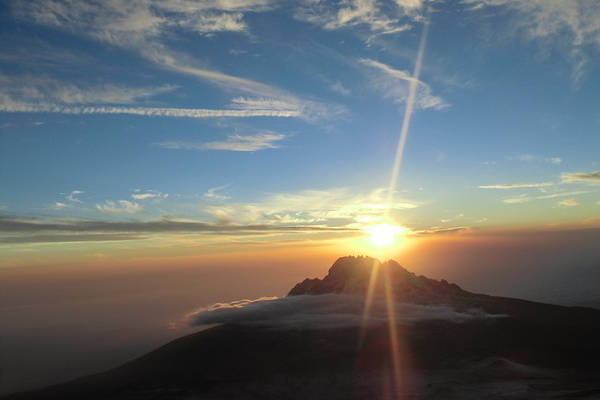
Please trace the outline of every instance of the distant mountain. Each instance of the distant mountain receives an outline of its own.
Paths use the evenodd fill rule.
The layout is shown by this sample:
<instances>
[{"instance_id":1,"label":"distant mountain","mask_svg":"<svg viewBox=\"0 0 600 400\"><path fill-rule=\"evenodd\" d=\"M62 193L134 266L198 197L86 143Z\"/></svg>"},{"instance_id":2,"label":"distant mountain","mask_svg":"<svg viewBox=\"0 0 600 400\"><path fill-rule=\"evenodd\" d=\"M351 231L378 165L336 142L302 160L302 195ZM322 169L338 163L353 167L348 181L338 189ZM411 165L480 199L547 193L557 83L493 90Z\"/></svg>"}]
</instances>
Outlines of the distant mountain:
<instances>
[{"instance_id":1,"label":"distant mountain","mask_svg":"<svg viewBox=\"0 0 600 400\"><path fill-rule=\"evenodd\" d=\"M471 295L455 284L451 284L444 280L439 281L416 275L405 269L393 260L382 263L376 259L369 257L342 257L337 260L323 279L306 279L292 288L288 295L319 294L334 293L366 295L372 275L389 277L394 289L394 295L397 300L421 304L448 304L456 299ZM377 279L375 293L383 293L382 279Z\"/></svg>"},{"instance_id":2,"label":"distant mountain","mask_svg":"<svg viewBox=\"0 0 600 400\"><path fill-rule=\"evenodd\" d=\"M260 325L248 319L241 319L178 339L140 358L115 369L37 391L11 395L9 399L393 399L553 399L600 399L600 310L565 307L471 293L443 280L438 281L411 273L392 260L385 263L366 257L345 257L337 260L323 279L308 279L296 285L289 293L288 299L332 298L364 298L373 276L377 277L371 285L376 298L383 296L387 287L398 304L418 304L419 310L433 310L436 316L444 306L456 310L477 310L482 317L457 320L433 317L399 322L392 327L387 319L367 325L309 328L298 325ZM278 318L268 306L265 313L272 318ZM272 303L258 304L254 312Z\"/></svg>"}]
</instances>

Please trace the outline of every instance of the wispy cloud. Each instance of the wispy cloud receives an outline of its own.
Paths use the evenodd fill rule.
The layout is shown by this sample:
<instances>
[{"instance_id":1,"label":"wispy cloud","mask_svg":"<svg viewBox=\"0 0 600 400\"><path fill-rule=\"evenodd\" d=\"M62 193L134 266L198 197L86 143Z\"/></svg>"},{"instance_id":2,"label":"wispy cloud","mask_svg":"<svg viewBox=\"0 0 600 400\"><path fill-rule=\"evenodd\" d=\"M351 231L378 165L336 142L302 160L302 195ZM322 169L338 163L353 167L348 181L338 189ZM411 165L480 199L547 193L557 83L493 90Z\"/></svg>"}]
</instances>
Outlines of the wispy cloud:
<instances>
[{"instance_id":1,"label":"wispy cloud","mask_svg":"<svg viewBox=\"0 0 600 400\"><path fill-rule=\"evenodd\" d=\"M72 192L65 197L68 201L77 203L81 203L82 202L81 200L77 198L77 196L84 193L83 191L79 190L73 190Z\"/></svg>"},{"instance_id":2,"label":"wispy cloud","mask_svg":"<svg viewBox=\"0 0 600 400\"><path fill-rule=\"evenodd\" d=\"M518 196L504 199L502 201L507 204L522 204L531 201L531 197L530 197L526 195L522 195Z\"/></svg>"},{"instance_id":3,"label":"wispy cloud","mask_svg":"<svg viewBox=\"0 0 600 400\"><path fill-rule=\"evenodd\" d=\"M257 110L233 109L206 109L184 108L162 108L140 107L100 106L67 106L55 104L32 104L16 102L0 95L0 112L48 113L54 113L78 115L94 114L117 115L130 115L150 117L196 118L213 118L224 117L235 118L258 117L297 117L301 116L301 111L297 110L275 110L261 109Z\"/></svg>"},{"instance_id":4,"label":"wispy cloud","mask_svg":"<svg viewBox=\"0 0 600 400\"><path fill-rule=\"evenodd\" d=\"M204 80L225 90L244 93L268 99L301 103L305 109L315 108L317 103L309 101L302 101L285 91L270 85L208 68L188 55L171 49L166 46L164 39L174 29L185 29L204 34L212 34L225 31L236 32L247 32L247 26L243 19L245 13L253 13L271 10L278 4L275 0L250 0L236 1L218 0L201 2L184 0L173 1L151 0L117 0L102 3L88 1L74 2L66 0L37 0L28 2L15 2L16 14L25 20L60 29L133 51L163 68ZM281 112L250 109L244 108L244 112L224 111L229 116L299 116L298 111L287 109ZM134 111L130 110L113 110L113 113L130 113L141 114L166 112L155 110ZM186 112L187 116L210 116L212 110L200 110L200 112ZM173 117L173 111L169 109L168 115ZM108 113L101 110L95 110L99 113ZM318 105L323 109L325 105Z\"/></svg>"},{"instance_id":5,"label":"wispy cloud","mask_svg":"<svg viewBox=\"0 0 600 400\"><path fill-rule=\"evenodd\" d=\"M560 192L541 195L535 196L524 194L514 197L503 199L503 202L509 204L521 204L537 200L545 200L558 198L563 197L569 197L574 196L591 193L590 191L568 191L564 192ZM559 205L567 205L565 204L560 204L563 202L559 202ZM568 201L573 200L572 198Z\"/></svg>"},{"instance_id":6,"label":"wispy cloud","mask_svg":"<svg viewBox=\"0 0 600 400\"><path fill-rule=\"evenodd\" d=\"M328 105L314 101L302 100L290 95L286 95L278 98L259 98L237 97L232 99L230 107L237 110L249 112L264 112L279 113L283 115L295 116L301 118L311 121L315 121L323 119L328 119L345 115L347 111L343 106Z\"/></svg>"},{"instance_id":7,"label":"wispy cloud","mask_svg":"<svg viewBox=\"0 0 600 400\"><path fill-rule=\"evenodd\" d=\"M224 141L199 142L171 141L167 141L156 144L159 146L168 149L183 150L216 150L227 151L250 152L268 149L274 149L279 147L278 142L286 138L286 135L270 132L245 136L239 135L231 135Z\"/></svg>"},{"instance_id":8,"label":"wispy cloud","mask_svg":"<svg viewBox=\"0 0 600 400\"><path fill-rule=\"evenodd\" d=\"M221 193L219 193L228 187L229 187L228 183L227 185L218 186L218 187L209 188L203 195L204 198L209 200L216 201L221 201L225 200L230 199L230 197Z\"/></svg>"},{"instance_id":9,"label":"wispy cloud","mask_svg":"<svg viewBox=\"0 0 600 400\"><path fill-rule=\"evenodd\" d=\"M0 75L0 100L5 108L10 101L14 103L80 105L95 104L128 104L172 91L178 88L174 85L165 85L153 87L135 87L112 84L90 85L83 87L67 82L61 81L47 77L24 75L11 76L7 75Z\"/></svg>"},{"instance_id":10,"label":"wispy cloud","mask_svg":"<svg viewBox=\"0 0 600 400\"><path fill-rule=\"evenodd\" d=\"M101 242L112 241L135 240L144 239L145 237L140 235L132 234L106 233L72 234L55 233L57 234L36 235L24 235L0 237L0 244L22 244L45 243L59 243L82 242Z\"/></svg>"},{"instance_id":11,"label":"wispy cloud","mask_svg":"<svg viewBox=\"0 0 600 400\"><path fill-rule=\"evenodd\" d=\"M554 193L535 197L537 198L535 199L550 199L562 197L566 197L579 195L591 193L590 191L573 191L569 192L562 192Z\"/></svg>"},{"instance_id":12,"label":"wispy cloud","mask_svg":"<svg viewBox=\"0 0 600 400\"><path fill-rule=\"evenodd\" d=\"M60 210L65 208L68 206L64 203L60 202L55 202L54 205L51 206L51 209L56 210Z\"/></svg>"},{"instance_id":13,"label":"wispy cloud","mask_svg":"<svg viewBox=\"0 0 600 400\"><path fill-rule=\"evenodd\" d=\"M52 231L63 232L133 232L150 233L173 232L219 232L278 231L338 231L341 229L336 227L310 226L299 226L285 225L281 226L261 224L215 224L202 222L165 219L146 221L111 221L82 219L54 220L46 220L27 218L8 218L0 217L0 232L27 232L25 233ZM341 228L344 231L355 231L355 228Z\"/></svg>"},{"instance_id":14,"label":"wispy cloud","mask_svg":"<svg viewBox=\"0 0 600 400\"><path fill-rule=\"evenodd\" d=\"M549 158L544 159L549 163L557 165L562 163L562 161L563 161L561 157L551 157Z\"/></svg>"},{"instance_id":15,"label":"wispy cloud","mask_svg":"<svg viewBox=\"0 0 600 400\"><path fill-rule=\"evenodd\" d=\"M384 11L380 9L378 2L374 0L349 0L333 2L305 0L300 3L295 12L295 19L315 24L327 30L333 30L358 26L367 26L371 32L379 34L390 34L405 31L412 27L409 23L403 22L403 17L411 22L420 20L423 1L417 0L399 0L395 2L396 7L390 7Z\"/></svg>"},{"instance_id":16,"label":"wispy cloud","mask_svg":"<svg viewBox=\"0 0 600 400\"><path fill-rule=\"evenodd\" d=\"M441 219L440 222L445 223L447 223L464 217L464 214L462 213L460 213L450 217L444 218Z\"/></svg>"},{"instance_id":17,"label":"wispy cloud","mask_svg":"<svg viewBox=\"0 0 600 400\"><path fill-rule=\"evenodd\" d=\"M582 77L588 58L585 52L585 47L589 45L600 47L600 9L596 0L551 1L547 0L462 0L468 5L472 6L470 10L482 10L488 7L503 7L514 12L514 20L519 28L528 37L532 39L552 39L544 41L552 46L566 46L567 53L573 64L573 78L577 81Z\"/></svg>"},{"instance_id":18,"label":"wispy cloud","mask_svg":"<svg viewBox=\"0 0 600 400\"><path fill-rule=\"evenodd\" d=\"M186 0L171 1L151 0L114 0L110 2L54 0L36 0L25 2L15 2L15 13L23 19L32 20L37 23L73 31L82 32L98 40L122 46L127 46L156 38L177 27L201 33L211 33L223 31L246 32L247 26L243 20L243 13L270 10L276 1L264 0L249 0L237 1L215 0L201 2Z\"/></svg>"},{"instance_id":19,"label":"wispy cloud","mask_svg":"<svg viewBox=\"0 0 600 400\"><path fill-rule=\"evenodd\" d=\"M582 172L562 173L561 178L562 182L567 183L581 183L596 184L600 184L600 171L594 171L590 172Z\"/></svg>"},{"instance_id":20,"label":"wispy cloud","mask_svg":"<svg viewBox=\"0 0 600 400\"><path fill-rule=\"evenodd\" d=\"M132 194L131 197L136 200L158 199L165 199L169 196L167 195L169 194L156 191L150 191L142 193L141 191Z\"/></svg>"},{"instance_id":21,"label":"wispy cloud","mask_svg":"<svg viewBox=\"0 0 600 400\"><path fill-rule=\"evenodd\" d=\"M345 96L349 96L351 94L351 90L346 87L340 82L339 81L335 81L330 84L330 88L335 92L341 94Z\"/></svg>"},{"instance_id":22,"label":"wispy cloud","mask_svg":"<svg viewBox=\"0 0 600 400\"><path fill-rule=\"evenodd\" d=\"M542 183L526 183L506 184L484 185L478 186L479 188L484 189L499 189L503 190L508 189L531 188L539 188L552 186L555 184L551 182L544 182Z\"/></svg>"},{"instance_id":23,"label":"wispy cloud","mask_svg":"<svg viewBox=\"0 0 600 400\"><path fill-rule=\"evenodd\" d=\"M558 202L557 204L560 206L571 207L580 205L578 200L574 198L569 198L571 199L566 199Z\"/></svg>"},{"instance_id":24,"label":"wispy cloud","mask_svg":"<svg viewBox=\"0 0 600 400\"><path fill-rule=\"evenodd\" d=\"M11 77L0 75L0 112L49 113L74 114L113 114L166 117L203 118L228 117L234 118L255 117L293 117L313 121L342 116L346 113L346 108L338 105L329 105L315 101L303 100L291 95L281 95L277 97L237 97L232 99L230 104L225 109L208 109L128 106L132 103L174 90L177 86L167 85L156 87L139 88L109 84L98 86L80 87L70 83L45 78Z\"/></svg>"},{"instance_id":25,"label":"wispy cloud","mask_svg":"<svg viewBox=\"0 0 600 400\"><path fill-rule=\"evenodd\" d=\"M471 230L471 228L467 226L458 226L456 227L450 227L446 228L436 227L432 227L427 229L412 231L411 233L415 235L435 235L454 234L467 232Z\"/></svg>"},{"instance_id":26,"label":"wispy cloud","mask_svg":"<svg viewBox=\"0 0 600 400\"><path fill-rule=\"evenodd\" d=\"M418 84L415 104L418 108L425 109L433 108L438 110L449 107L449 104L444 101L441 97L433 95L430 86L420 80L416 80L406 71L393 68L383 63L370 59L360 59L359 63L377 70L381 73L373 77L372 84L376 89L381 91L384 97L390 98L399 103L404 103L408 100L409 90L408 83L414 81Z\"/></svg>"},{"instance_id":27,"label":"wispy cloud","mask_svg":"<svg viewBox=\"0 0 600 400\"><path fill-rule=\"evenodd\" d=\"M557 165L561 164L563 160L561 157L543 157L531 154L526 153L524 154L520 154L507 157L510 160L514 160L524 162L545 162Z\"/></svg>"},{"instance_id":28,"label":"wispy cloud","mask_svg":"<svg viewBox=\"0 0 600 400\"><path fill-rule=\"evenodd\" d=\"M104 204L96 204L96 209L104 214L111 215L115 215L125 213L132 214L137 213L143 210L143 207L139 203L131 202L127 200L120 200L117 202L109 200L106 200Z\"/></svg>"}]
</instances>

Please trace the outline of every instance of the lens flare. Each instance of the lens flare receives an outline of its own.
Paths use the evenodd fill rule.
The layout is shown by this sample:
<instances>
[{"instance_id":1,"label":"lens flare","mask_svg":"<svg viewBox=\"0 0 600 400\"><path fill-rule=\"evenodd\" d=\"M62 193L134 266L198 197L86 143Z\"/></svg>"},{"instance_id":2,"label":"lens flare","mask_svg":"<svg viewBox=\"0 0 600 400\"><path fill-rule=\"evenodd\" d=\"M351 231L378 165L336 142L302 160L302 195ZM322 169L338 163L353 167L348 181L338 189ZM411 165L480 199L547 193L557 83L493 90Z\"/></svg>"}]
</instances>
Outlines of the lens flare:
<instances>
[{"instance_id":1,"label":"lens flare","mask_svg":"<svg viewBox=\"0 0 600 400\"><path fill-rule=\"evenodd\" d=\"M398 236L402 235L406 233L406 228L385 223L371 226L366 229L370 235L370 239L373 244L380 248L385 247L391 246L397 242Z\"/></svg>"}]
</instances>

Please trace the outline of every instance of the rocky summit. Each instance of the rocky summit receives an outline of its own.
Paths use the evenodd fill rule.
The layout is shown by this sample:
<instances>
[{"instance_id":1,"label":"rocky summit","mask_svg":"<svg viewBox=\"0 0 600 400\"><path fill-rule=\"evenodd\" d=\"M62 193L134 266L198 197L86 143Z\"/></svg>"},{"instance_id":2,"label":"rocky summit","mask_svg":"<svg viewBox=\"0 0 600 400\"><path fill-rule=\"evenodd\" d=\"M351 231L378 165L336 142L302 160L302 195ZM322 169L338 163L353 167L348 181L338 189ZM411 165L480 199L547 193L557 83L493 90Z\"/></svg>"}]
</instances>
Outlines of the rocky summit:
<instances>
[{"instance_id":1,"label":"rocky summit","mask_svg":"<svg viewBox=\"0 0 600 400\"><path fill-rule=\"evenodd\" d=\"M347 256L338 259L329 270L328 274L322 279L306 279L293 287L288 295L314 295L331 293L346 294L359 294L366 295L370 283L373 278L374 295L380 295L384 293L385 280L389 281L395 299L399 301L421 304L449 304L475 295L462 289L457 285L443 280L439 281L422 276L418 276L404 268L393 259L382 263L374 258L361 256L357 257Z\"/></svg>"}]
</instances>

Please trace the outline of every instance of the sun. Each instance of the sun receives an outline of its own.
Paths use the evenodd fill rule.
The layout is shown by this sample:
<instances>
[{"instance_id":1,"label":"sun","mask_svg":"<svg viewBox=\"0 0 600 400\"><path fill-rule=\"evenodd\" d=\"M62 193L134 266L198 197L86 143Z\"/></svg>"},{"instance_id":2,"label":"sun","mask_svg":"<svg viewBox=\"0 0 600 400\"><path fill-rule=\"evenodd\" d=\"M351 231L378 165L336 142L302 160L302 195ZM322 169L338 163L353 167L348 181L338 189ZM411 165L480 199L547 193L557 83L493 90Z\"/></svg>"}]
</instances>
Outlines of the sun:
<instances>
[{"instance_id":1,"label":"sun","mask_svg":"<svg viewBox=\"0 0 600 400\"><path fill-rule=\"evenodd\" d=\"M370 235L370 239L373 244L381 248L390 246L396 243L399 236L404 234L406 230L405 228L385 223L369 226L366 230Z\"/></svg>"}]
</instances>

